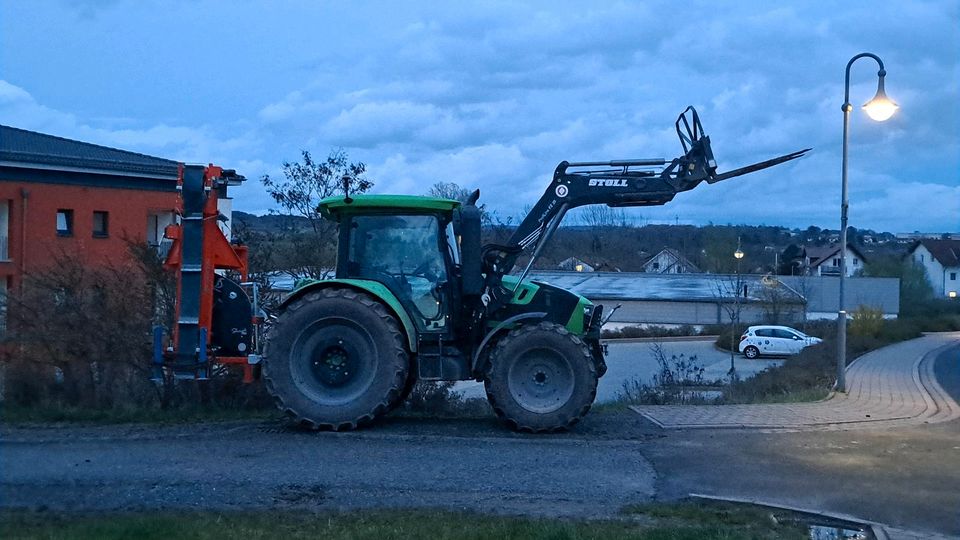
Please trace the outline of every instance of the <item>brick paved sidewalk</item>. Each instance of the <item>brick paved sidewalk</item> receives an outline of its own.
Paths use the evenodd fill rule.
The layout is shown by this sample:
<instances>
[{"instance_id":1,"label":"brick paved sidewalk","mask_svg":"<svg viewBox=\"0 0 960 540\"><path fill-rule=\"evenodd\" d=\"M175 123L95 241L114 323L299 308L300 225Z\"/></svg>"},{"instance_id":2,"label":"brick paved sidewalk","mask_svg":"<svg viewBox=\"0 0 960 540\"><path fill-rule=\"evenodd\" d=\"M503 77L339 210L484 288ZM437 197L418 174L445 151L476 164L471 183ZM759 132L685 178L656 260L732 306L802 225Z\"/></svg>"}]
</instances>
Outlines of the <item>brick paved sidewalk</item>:
<instances>
[{"instance_id":1,"label":"brick paved sidewalk","mask_svg":"<svg viewBox=\"0 0 960 540\"><path fill-rule=\"evenodd\" d=\"M632 409L663 428L756 428L776 430L841 429L934 423L960 418L960 406L940 387L934 376L934 361L939 351L960 341L960 333L940 333L888 346L862 356L847 368L848 394L836 393L824 401L809 403L687 406L631 406Z\"/></svg>"}]
</instances>

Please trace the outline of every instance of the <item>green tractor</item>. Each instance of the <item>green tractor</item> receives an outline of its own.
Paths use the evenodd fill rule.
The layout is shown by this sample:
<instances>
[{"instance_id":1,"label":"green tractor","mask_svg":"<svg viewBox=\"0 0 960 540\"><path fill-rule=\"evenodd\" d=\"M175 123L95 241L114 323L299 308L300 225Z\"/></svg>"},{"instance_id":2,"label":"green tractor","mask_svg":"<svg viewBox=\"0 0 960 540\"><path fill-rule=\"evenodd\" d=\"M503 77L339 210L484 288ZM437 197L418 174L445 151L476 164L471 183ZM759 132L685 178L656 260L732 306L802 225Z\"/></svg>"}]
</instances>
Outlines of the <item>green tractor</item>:
<instances>
[{"instance_id":1,"label":"green tractor","mask_svg":"<svg viewBox=\"0 0 960 540\"><path fill-rule=\"evenodd\" d=\"M336 279L302 283L285 300L268 332L262 360L262 376L280 408L297 423L315 429L348 430L367 424L403 403L417 381L482 381L494 412L513 429L528 432L553 432L569 428L587 413L595 398L598 379L607 371L600 338L604 308L571 291L525 279L531 267L569 209L593 203L616 207L662 205L705 180L710 184L800 157L805 150L718 175L708 136L704 136L695 110L688 108L675 123L685 154L673 160L649 159L559 164L545 193L505 244L482 244L478 190L464 203L445 199L397 195L364 195L327 198L319 204L323 216L340 224ZM533 250L519 275L510 274L526 249Z\"/></svg>"}]
</instances>

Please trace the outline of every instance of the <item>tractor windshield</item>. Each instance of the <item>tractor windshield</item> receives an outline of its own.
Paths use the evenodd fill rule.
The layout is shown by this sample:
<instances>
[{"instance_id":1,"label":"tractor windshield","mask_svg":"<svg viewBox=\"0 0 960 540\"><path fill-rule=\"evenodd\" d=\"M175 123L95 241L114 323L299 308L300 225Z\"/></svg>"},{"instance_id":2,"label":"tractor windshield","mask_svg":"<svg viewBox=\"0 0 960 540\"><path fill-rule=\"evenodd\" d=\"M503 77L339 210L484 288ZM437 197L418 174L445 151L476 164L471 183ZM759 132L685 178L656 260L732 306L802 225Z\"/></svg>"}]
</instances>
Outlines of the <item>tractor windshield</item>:
<instances>
[{"instance_id":1,"label":"tractor windshield","mask_svg":"<svg viewBox=\"0 0 960 540\"><path fill-rule=\"evenodd\" d=\"M382 282L396 294L402 302L410 301L427 321L443 321L437 286L447 280L443 256L440 250L438 220L434 215L370 215L365 216L354 216L351 221L348 271L351 277L364 278Z\"/></svg>"}]
</instances>

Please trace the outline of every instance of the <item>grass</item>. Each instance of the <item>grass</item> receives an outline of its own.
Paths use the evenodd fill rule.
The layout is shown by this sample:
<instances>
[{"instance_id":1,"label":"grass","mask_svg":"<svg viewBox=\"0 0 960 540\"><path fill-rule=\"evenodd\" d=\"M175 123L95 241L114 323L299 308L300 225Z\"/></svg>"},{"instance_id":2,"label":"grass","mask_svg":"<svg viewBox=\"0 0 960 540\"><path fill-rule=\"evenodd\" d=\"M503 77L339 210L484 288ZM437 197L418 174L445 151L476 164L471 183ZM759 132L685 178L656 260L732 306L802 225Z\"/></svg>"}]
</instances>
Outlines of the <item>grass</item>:
<instances>
[{"instance_id":1,"label":"grass","mask_svg":"<svg viewBox=\"0 0 960 540\"><path fill-rule=\"evenodd\" d=\"M293 540L302 538L361 539L555 539L585 540L621 538L664 539L803 538L805 528L792 520L771 519L771 511L749 506L684 502L635 506L625 510L623 520L572 520L494 516L459 512L419 510L405 511L305 512L285 511L217 512L179 512L84 515L10 511L0 512L0 537L7 539L90 539L103 540L137 538L142 540L180 538L211 540L240 538Z\"/></svg>"},{"instance_id":2,"label":"grass","mask_svg":"<svg viewBox=\"0 0 960 540\"><path fill-rule=\"evenodd\" d=\"M71 423L100 425L134 423L171 424L193 423L208 421L218 421L267 419L277 417L279 413L275 408L263 409L213 407L190 407L164 410L154 407L94 408L58 405L23 406L5 405L0 408L0 422L7 424L53 423Z\"/></svg>"}]
</instances>

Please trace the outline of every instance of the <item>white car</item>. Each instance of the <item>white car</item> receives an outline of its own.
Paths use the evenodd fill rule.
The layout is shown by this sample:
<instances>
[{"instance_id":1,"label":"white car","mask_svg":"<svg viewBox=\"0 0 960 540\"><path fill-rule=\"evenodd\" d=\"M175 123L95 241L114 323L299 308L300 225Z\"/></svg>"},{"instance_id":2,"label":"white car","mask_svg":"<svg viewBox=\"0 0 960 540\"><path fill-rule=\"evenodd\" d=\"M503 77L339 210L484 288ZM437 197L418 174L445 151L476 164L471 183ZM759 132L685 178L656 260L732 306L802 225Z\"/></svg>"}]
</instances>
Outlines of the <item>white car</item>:
<instances>
[{"instance_id":1,"label":"white car","mask_svg":"<svg viewBox=\"0 0 960 540\"><path fill-rule=\"evenodd\" d=\"M798 330L784 326L750 326L740 338L739 350L746 358L751 359L764 355L795 355L805 348L823 342L820 338L809 336Z\"/></svg>"}]
</instances>

